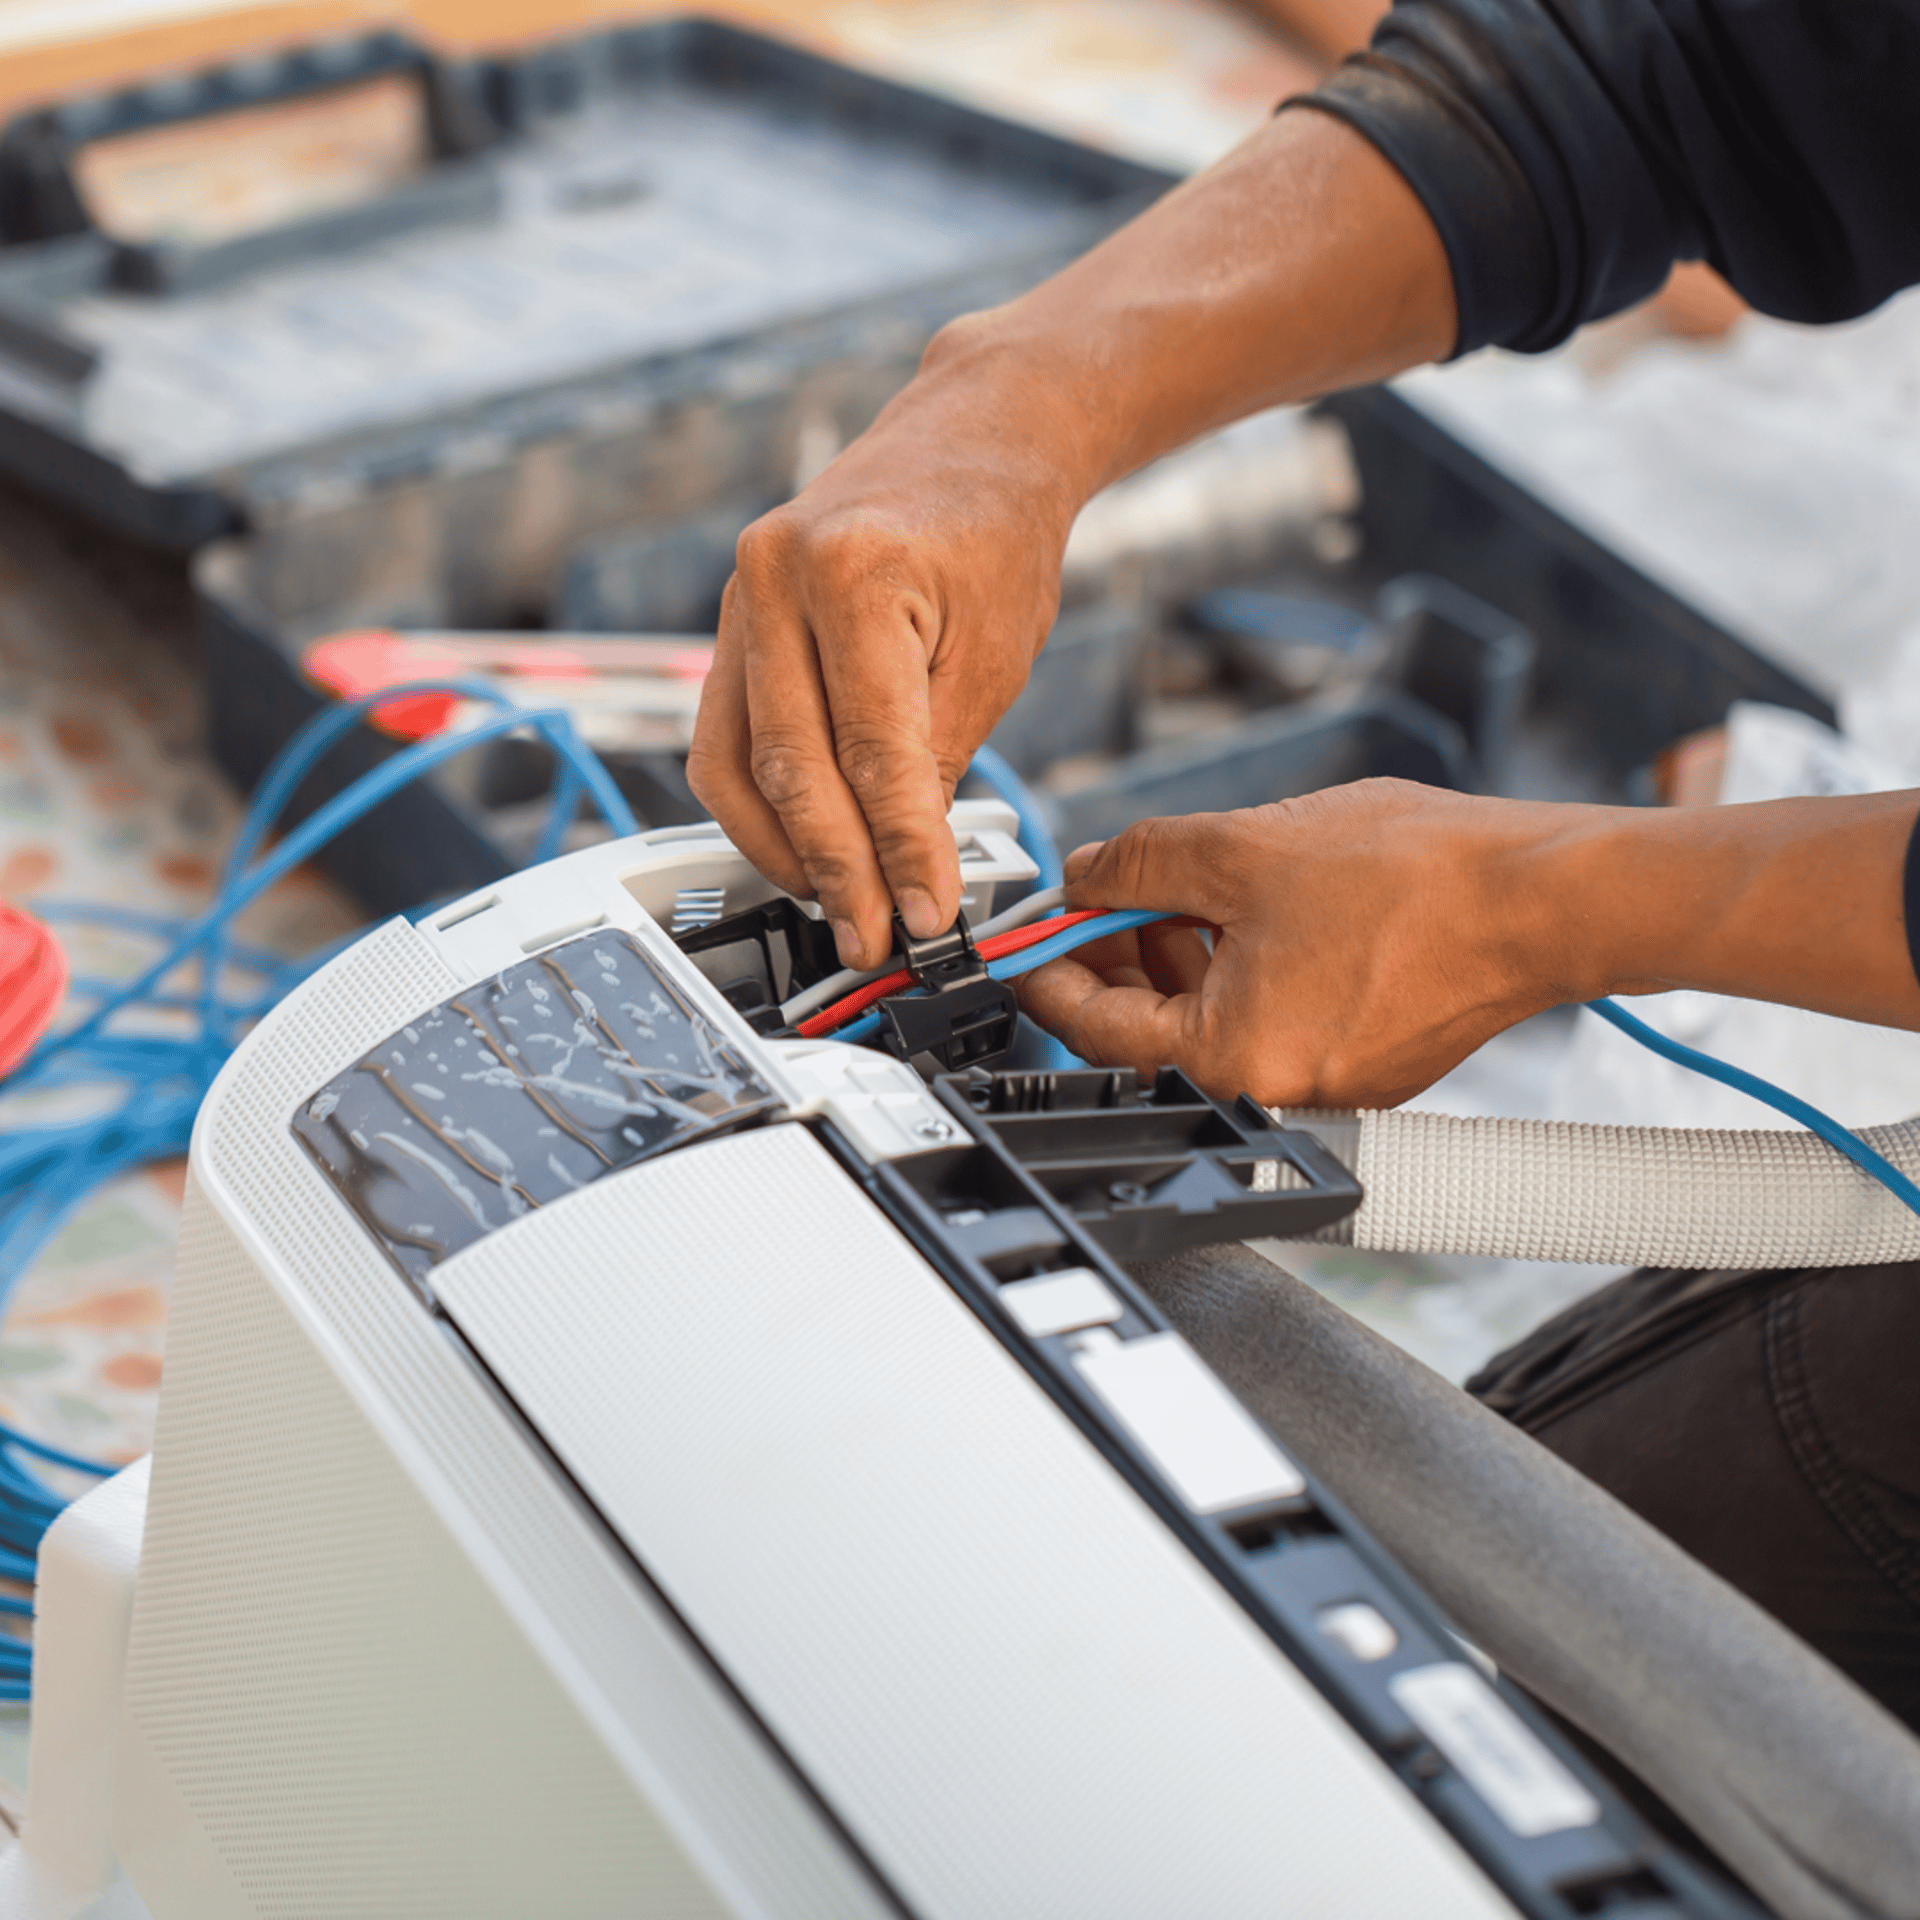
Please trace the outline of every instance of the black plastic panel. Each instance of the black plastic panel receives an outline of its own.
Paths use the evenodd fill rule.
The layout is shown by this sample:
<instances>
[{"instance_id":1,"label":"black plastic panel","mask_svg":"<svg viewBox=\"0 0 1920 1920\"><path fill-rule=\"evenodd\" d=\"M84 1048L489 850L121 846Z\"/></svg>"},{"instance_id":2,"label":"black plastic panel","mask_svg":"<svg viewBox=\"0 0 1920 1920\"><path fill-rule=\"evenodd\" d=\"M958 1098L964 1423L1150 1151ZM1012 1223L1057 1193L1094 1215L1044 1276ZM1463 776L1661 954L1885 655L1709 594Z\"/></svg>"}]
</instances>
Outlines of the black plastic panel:
<instances>
[{"instance_id":1,"label":"black plastic panel","mask_svg":"<svg viewBox=\"0 0 1920 1920\"><path fill-rule=\"evenodd\" d=\"M973 1140L869 1168L826 1122L818 1127L824 1143L1051 1398L1439 1823L1452 1833L1527 1920L1567 1920L1597 1912L1638 1920L1761 1920L1745 1899L1660 1840L1508 1681L1488 1681L1483 1700L1498 1723L1524 1728L1593 1797L1597 1818L1548 1832L1516 1832L1411 1717L1394 1685L1410 1674L1459 1667L1459 1648L1439 1611L1309 1472L1298 1494L1205 1513L1187 1506L1161 1466L1091 1388L1082 1368L1086 1332L1028 1333L1007 1303L1010 1286L1080 1268L1098 1276L1120 1311L1091 1336L1125 1344L1168 1336L1167 1316L1012 1148L989 1096L979 1107L965 1100L966 1078L941 1083L949 1105L964 1115ZM1069 1083L1068 1108L1106 1073L979 1076L1005 1092L998 1111L1045 1115L1043 1082ZM1127 1074L1106 1109L1138 1132L1151 1101ZM1376 1645L1355 1647L1335 1630L1340 1612L1362 1608L1379 1634ZM1184 1099L1172 1099L1191 1131L1213 1132Z\"/></svg>"},{"instance_id":2,"label":"black plastic panel","mask_svg":"<svg viewBox=\"0 0 1920 1920\"><path fill-rule=\"evenodd\" d=\"M1363 1198L1358 1183L1312 1134L1276 1127L1259 1107L1246 1099L1233 1109L1211 1100L1180 1072L1164 1068L1151 1084L1143 1084L1133 1069L980 1074L942 1079L940 1096L976 1128L984 1128L1110 1255L1135 1261L1235 1239L1306 1237L1353 1211Z\"/></svg>"}]
</instances>

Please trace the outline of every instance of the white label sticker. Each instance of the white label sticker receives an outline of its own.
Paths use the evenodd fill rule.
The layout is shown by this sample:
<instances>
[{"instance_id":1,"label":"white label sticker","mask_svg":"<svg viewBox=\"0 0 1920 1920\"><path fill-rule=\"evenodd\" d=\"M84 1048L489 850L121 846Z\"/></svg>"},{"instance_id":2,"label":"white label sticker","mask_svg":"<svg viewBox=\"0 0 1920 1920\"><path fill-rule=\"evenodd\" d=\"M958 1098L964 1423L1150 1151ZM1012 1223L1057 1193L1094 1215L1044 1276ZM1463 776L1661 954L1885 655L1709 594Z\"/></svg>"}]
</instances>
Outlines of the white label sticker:
<instances>
[{"instance_id":1,"label":"white label sticker","mask_svg":"<svg viewBox=\"0 0 1920 1920\"><path fill-rule=\"evenodd\" d=\"M1040 1276L1003 1287L1000 1297L1029 1335L1038 1338L1110 1323L1123 1318L1124 1308L1098 1273L1081 1268Z\"/></svg>"},{"instance_id":2,"label":"white label sticker","mask_svg":"<svg viewBox=\"0 0 1920 1920\"><path fill-rule=\"evenodd\" d=\"M1169 1479L1180 1496L1195 1512L1210 1513L1270 1500L1292 1498L1305 1491L1304 1477L1177 1333L1168 1332L1112 1344L1077 1358L1076 1365L1087 1383Z\"/></svg>"},{"instance_id":3,"label":"white label sticker","mask_svg":"<svg viewBox=\"0 0 1920 1920\"><path fill-rule=\"evenodd\" d=\"M1600 1805L1475 1670L1458 1663L1445 1663L1403 1672L1389 1681L1389 1691L1414 1722L1515 1835L1528 1838L1595 1824L1602 1814Z\"/></svg>"}]
</instances>

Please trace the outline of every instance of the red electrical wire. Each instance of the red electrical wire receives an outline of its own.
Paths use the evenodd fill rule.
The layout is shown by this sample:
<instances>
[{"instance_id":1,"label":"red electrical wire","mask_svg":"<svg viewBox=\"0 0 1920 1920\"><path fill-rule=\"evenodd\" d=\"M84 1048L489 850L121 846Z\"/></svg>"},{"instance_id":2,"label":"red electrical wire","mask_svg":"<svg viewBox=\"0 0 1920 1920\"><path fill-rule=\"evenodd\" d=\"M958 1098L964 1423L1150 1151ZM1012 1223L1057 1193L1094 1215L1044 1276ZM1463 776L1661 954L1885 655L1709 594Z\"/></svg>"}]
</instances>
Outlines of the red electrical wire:
<instances>
[{"instance_id":1,"label":"red electrical wire","mask_svg":"<svg viewBox=\"0 0 1920 1920\"><path fill-rule=\"evenodd\" d=\"M1089 920L1102 917L1107 909L1073 911L992 936L980 943L980 952L985 959L997 959L1031 946L1040 944L1066 929Z\"/></svg>"},{"instance_id":2,"label":"red electrical wire","mask_svg":"<svg viewBox=\"0 0 1920 1920\"><path fill-rule=\"evenodd\" d=\"M795 1031L804 1038L822 1037L834 1028L857 1016L879 1000L912 984L912 974L902 970L868 983L801 1022Z\"/></svg>"},{"instance_id":3,"label":"red electrical wire","mask_svg":"<svg viewBox=\"0 0 1920 1920\"><path fill-rule=\"evenodd\" d=\"M819 1038L863 1013L879 1001L912 985L911 973L901 970L867 983L803 1021L796 1030L803 1038ZM1066 929L1099 916L1101 910L1084 910L1041 920L980 941L979 952L984 959L997 959L1051 938Z\"/></svg>"}]
</instances>

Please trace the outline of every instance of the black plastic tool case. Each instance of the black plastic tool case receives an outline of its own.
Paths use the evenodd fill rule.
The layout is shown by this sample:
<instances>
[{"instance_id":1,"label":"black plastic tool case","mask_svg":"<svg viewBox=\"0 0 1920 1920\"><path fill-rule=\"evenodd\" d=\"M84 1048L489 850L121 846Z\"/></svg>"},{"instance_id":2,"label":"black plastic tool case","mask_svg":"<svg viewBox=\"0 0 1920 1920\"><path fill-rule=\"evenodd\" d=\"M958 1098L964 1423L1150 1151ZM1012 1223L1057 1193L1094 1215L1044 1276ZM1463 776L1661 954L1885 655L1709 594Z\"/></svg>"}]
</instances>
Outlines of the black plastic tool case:
<instances>
[{"instance_id":1,"label":"black plastic tool case","mask_svg":"<svg viewBox=\"0 0 1920 1920\"><path fill-rule=\"evenodd\" d=\"M217 757L246 786L318 702L296 665L308 641L348 625L531 628L550 624L569 560L596 539L637 529L736 526L792 491L799 470L857 434L908 378L936 327L1040 279L1166 189L1170 176L710 21L675 19L556 43L510 61L449 66L386 34L72 103L16 122L0 139L0 379L0 468L145 543L192 552L207 616L212 738ZM384 199L217 246L133 246L92 229L74 184L74 155L92 140L410 71L421 78L435 163ZM518 863L491 816L498 765L409 791L333 849L328 864L378 912L483 883ZM295 801L298 814L393 749L371 738L346 746Z\"/></svg>"},{"instance_id":2,"label":"black plastic tool case","mask_svg":"<svg viewBox=\"0 0 1920 1920\"><path fill-rule=\"evenodd\" d=\"M1389 388L1374 388L1336 396L1322 406L1347 432L1361 481L1361 516L1369 565L1383 574L1428 570L1487 601L1527 628L1537 642L1533 709L1556 714L1602 764L1620 770L1642 766L1683 734L1718 723L1734 699L1760 700L1804 711L1831 725L1836 718L1830 702L1616 554L1461 442L1424 411Z\"/></svg>"},{"instance_id":3,"label":"black plastic tool case","mask_svg":"<svg viewBox=\"0 0 1920 1920\"><path fill-rule=\"evenodd\" d=\"M16 123L0 141L0 233L24 237L0 254L0 462L152 541L181 546L434 474L504 475L537 446L569 470L548 487L614 485L628 520L639 505L617 447L646 433L661 410L707 397L723 412L827 364L898 362L941 320L1031 279L1166 186L1167 177L713 22L669 20L546 47L516 61L450 68L388 34L85 101ZM131 246L85 226L70 158L93 139L317 91L411 66L422 73L435 163L382 199L218 246ZM704 464L760 482L747 448L712 447Z\"/></svg>"},{"instance_id":4,"label":"black plastic tool case","mask_svg":"<svg viewBox=\"0 0 1920 1920\"><path fill-rule=\"evenodd\" d=\"M391 34L371 36L34 114L0 141L0 466L151 543L192 549L207 621L213 745L244 786L320 702L297 669L307 642L342 627L698 626L711 618L736 531L863 426L908 377L937 325L1035 280L1165 188L1168 177L715 23L677 20L565 42L510 62L448 65ZM1422 569L1468 589L1531 632L1538 655L1525 727L1556 726L1588 785L1615 788L1670 740L1749 696L1831 715L1819 697L1580 532L1389 391L1327 402L1351 437L1364 486L1365 556L1343 590L1360 597L1391 574ZM1469 723L1405 687L1257 712L1231 730L1132 755L1135 673L1158 609L1122 598L1070 611L995 741L1029 777L1072 755L1124 756L1058 803L1066 845L1151 813L1251 805L1370 773L1505 787ZM90 139L397 73L419 75L435 165L382 200L215 247L129 246L90 229L72 181L72 156ZM335 845L327 864L377 912L482 885L519 863L512 810L531 816L546 775L538 753L497 750L401 795ZM692 815L674 768L633 767L626 783L652 825ZM342 747L295 801L300 813L394 749L366 735Z\"/></svg>"}]
</instances>

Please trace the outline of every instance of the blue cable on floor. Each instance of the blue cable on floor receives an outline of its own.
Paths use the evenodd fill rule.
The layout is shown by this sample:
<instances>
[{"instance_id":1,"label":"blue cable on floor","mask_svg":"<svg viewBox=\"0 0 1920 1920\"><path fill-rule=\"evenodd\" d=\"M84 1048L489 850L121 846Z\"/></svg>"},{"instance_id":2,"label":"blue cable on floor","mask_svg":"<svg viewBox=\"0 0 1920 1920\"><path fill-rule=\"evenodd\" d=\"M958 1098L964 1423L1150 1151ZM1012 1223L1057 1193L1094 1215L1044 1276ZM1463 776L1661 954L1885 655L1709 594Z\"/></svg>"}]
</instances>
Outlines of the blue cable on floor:
<instances>
[{"instance_id":1,"label":"blue cable on floor","mask_svg":"<svg viewBox=\"0 0 1920 1920\"><path fill-rule=\"evenodd\" d=\"M457 679L416 684L322 711L290 740L258 787L227 862L217 898L207 912L187 922L117 907L54 903L40 909L46 919L110 927L161 942L164 952L128 984L76 976L68 997L93 1003L77 1026L46 1038L0 1089L0 1101L63 1089L96 1089L103 1107L83 1118L22 1124L0 1132L0 1311L13 1285L79 1204L102 1183L126 1171L185 1152L204 1095L247 1028L361 932L291 962L231 936L233 916L366 813L434 767L487 740L530 729L554 752L558 766L548 823L534 861L557 855L582 799L588 797L619 836L639 830L624 798L562 710L522 711L483 681ZM381 703L417 692L455 692L495 710L493 717L470 729L408 746L324 803L263 856L261 850L288 802L321 757ZM30 1459L96 1477L118 1469L64 1452L0 1423L0 1576L31 1583L40 1539L66 1501L31 1470ZM31 1656L27 1644L0 1633L0 1701L26 1699ZM160 1031L108 1031L121 1015L156 1017ZM192 991L165 985L175 971L197 963L200 977ZM0 1613L30 1617L31 1603L0 1598Z\"/></svg>"}]
</instances>

